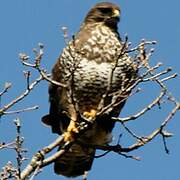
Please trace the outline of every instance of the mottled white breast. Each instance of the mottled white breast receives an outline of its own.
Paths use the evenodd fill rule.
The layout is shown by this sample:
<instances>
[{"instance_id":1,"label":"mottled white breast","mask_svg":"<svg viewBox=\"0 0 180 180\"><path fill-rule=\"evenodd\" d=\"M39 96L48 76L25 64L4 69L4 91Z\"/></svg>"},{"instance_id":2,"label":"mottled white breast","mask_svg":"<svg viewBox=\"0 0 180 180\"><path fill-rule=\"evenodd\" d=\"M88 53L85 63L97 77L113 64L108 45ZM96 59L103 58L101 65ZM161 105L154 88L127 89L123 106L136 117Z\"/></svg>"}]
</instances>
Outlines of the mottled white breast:
<instances>
[{"instance_id":1,"label":"mottled white breast","mask_svg":"<svg viewBox=\"0 0 180 180\"><path fill-rule=\"evenodd\" d=\"M119 58L119 56L122 46L117 34L107 27L101 25L97 25L95 29L92 30L90 34L88 34L85 40L83 38L83 44L81 41L81 36L71 42L69 46L66 49L65 48L61 57L61 62L64 68L64 79L68 79L72 73L73 75L73 93L74 97L80 108L86 109L86 107L97 107L104 93L106 92L114 66L117 62L117 66L113 73L111 92L120 90L122 87L122 82L130 80L133 71L132 63L129 57L125 55Z\"/></svg>"}]
</instances>

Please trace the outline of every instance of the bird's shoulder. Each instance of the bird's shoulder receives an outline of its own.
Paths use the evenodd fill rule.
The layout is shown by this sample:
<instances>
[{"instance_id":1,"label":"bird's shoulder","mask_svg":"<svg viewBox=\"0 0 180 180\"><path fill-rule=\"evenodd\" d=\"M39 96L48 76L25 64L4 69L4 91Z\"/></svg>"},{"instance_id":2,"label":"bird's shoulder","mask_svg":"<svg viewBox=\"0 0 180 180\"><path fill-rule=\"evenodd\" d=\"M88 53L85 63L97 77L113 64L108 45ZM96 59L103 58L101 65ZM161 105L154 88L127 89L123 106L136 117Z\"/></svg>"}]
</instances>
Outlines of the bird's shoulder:
<instances>
[{"instance_id":1,"label":"bird's shoulder","mask_svg":"<svg viewBox=\"0 0 180 180\"><path fill-rule=\"evenodd\" d=\"M65 63L67 67L68 64L78 60L79 58L80 60L84 59L103 62L101 61L113 61L122 47L121 41L118 33L113 31L102 23L96 23L92 24L84 25L80 28L80 30L68 44L64 49L61 55L60 59L62 62L62 64Z\"/></svg>"},{"instance_id":2,"label":"bird's shoulder","mask_svg":"<svg viewBox=\"0 0 180 180\"><path fill-rule=\"evenodd\" d=\"M106 43L108 43L108 39L112 39L116 41L120 44L120 40L119 33L114 31L110 28L104 25L104 23L89 23L87 24L83 24L80 29L78 33L75 36L75 37L74 41L77 49L82 49L85 45L89 44L92 46L98 45L102 44L103 45ZM101 40L105 40L105 42L103 41Z\"/></svg>"}]
</instances>

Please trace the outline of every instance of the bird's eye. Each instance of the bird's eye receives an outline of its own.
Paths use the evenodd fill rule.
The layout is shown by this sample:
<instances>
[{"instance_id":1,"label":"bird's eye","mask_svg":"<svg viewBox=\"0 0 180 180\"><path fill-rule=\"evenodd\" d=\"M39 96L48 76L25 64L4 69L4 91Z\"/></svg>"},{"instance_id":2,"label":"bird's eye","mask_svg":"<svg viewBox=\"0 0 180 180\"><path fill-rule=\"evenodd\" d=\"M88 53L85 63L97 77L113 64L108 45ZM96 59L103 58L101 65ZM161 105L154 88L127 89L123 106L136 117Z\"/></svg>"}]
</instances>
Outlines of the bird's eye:
<instances>
[{"instance_id":1,"label":"bird's eye","mask_svg":"<svg viewBox=\"0 0 180 180\"><path fill-rule=\"evenodd\" d=\"M100 8L98 9L102 12L100 13L107 14L111 14L112 13L112 9L110 8Z\"/></svg>"}]
</instances>

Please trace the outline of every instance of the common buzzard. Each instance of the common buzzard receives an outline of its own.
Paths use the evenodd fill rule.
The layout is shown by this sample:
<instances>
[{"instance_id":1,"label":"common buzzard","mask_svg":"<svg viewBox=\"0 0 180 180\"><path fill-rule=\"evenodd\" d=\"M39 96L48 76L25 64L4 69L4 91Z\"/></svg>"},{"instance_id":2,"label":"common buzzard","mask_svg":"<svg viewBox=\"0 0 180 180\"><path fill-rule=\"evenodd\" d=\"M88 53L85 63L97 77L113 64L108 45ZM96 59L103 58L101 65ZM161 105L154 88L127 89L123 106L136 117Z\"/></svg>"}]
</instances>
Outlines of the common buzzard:
<instances>
[{"instance_id":1,"label":"common buzzard","mask_svg":"<svg viewBox=\"0 0 180 180\"><path fill-rule=\"evenodd\" d=\"M67 152L60 158L56 160L54 168L56 173L69 177L75 177L84 174L85 171L89 171L91 168L96 149L88 146L83 146L83 143L94 145L105 145L112 141L111 132L115 123L110 117L118 117L119 114L125 103L125 101L130 93L130 91L123 94L124 90L132 84L137 75L137 70L135 65L127 53L122 54L123 43L118 32L118 23L120 19L120 9L117 5L107 2L103 2L95 5L88 13L78 32L67 45L63 50L52 70L52 79L66 85L66 87L56 85L52 83L49 86L49 92L50 110L49 114L43 117L43 122L51 126L54 133L60 134L65 133L65 141L69 141L73 140L73 136L79 132L78 126L83 122L93 122L90 128L77 139L82 143L75 142Z\"/></svg>"}]
</instances>

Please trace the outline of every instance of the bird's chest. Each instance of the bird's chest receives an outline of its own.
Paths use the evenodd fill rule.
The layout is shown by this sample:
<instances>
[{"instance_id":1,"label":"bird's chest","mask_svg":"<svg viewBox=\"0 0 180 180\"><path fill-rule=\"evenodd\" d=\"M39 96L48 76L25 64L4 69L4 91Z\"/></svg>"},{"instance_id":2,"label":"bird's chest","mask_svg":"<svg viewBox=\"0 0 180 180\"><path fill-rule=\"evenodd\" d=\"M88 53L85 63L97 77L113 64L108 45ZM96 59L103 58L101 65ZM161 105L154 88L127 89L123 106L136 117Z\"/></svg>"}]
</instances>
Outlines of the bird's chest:
<instances>
[{"instance_id":1,"label":"bird's chest","mask_svg":"<svg viewBox=\"0 0 180 180\"><path fill-rule=\"evenodd\" d=\"M119 68L114 71L112 75L113 64L111 63L106 62L98 63L95 61L90 61L86 59L83 59L80 63L78 67L74 73L74 84L75 90L84 92L85 93L92 94L94 93L96 95L101 94L107 89L108 85L108 84L111 80L111 76L113 76L112 82L112 86L117 88L118 81L120 83L121 78Z\"/></svg>"},{"instance_id":2,"label":"bird's chest","mask_svg":"<svg viewBox=\"0 0 180 180\"><path fill-rule=\"evenodd\" d=\"M97 105L100 100L104 94L108 91L110 92L114 92L120 90L122 86L121 85L123 80L121 79L126 76L122 71L122 67L120 66L115 68L114 72L113 70L114 64L106 62L102 63L98 63L94 61L88 61L87 59L83 59L74 73L74 82L73 87L74 97L80 104L82 103L84 107L85 104L90 105Z\"/></svg>"},{"instance_id":3,"label":"bird's chest","mask_svg":"<svg viewBox=\"0 0 180 180\"><path fill-rule=\"evenodd\" d=\"M83 101L87 96L88 102L93 96L96 100L104 94L108 87L109 83L111 83L111 90L117 90L120 86L122 78L122 67L120 61L118 60L118 56L121 50L122 46L116 34L111 32L109 28L100 26L92 30L90 35L85 41L81 42L77 39L75 43L76 44L80 43L81 44L76 46L80 53L79 61L75 62L78 64L76 69L74 72L74 81L75 93L78 99L82 97ZM114 71L113 70L117 60L120 67L116 67Z\"/></svg>"},{"instance_id":4,"label":"bird's chest","mask_svg":"<svg viewBox=\"0 0 180 180\"><path fill-rule=\"evenodd\" d=\"M127 71L129 67L130 62L127 57L119 58L122 46L116 34L111 32L108 28L103 28L99 27L92 31L88 37L83 38L83 34L73 42L71 42L69 47L65 49L62 55L61 60L62 65L63 69L63 77L64 81L72 80L73 95L76 101L85 103L96 104L102 97L106 92L108 88L110 92L119 91L122 87L122 83L129 78Z\"/></svg>"}]
</instances>

